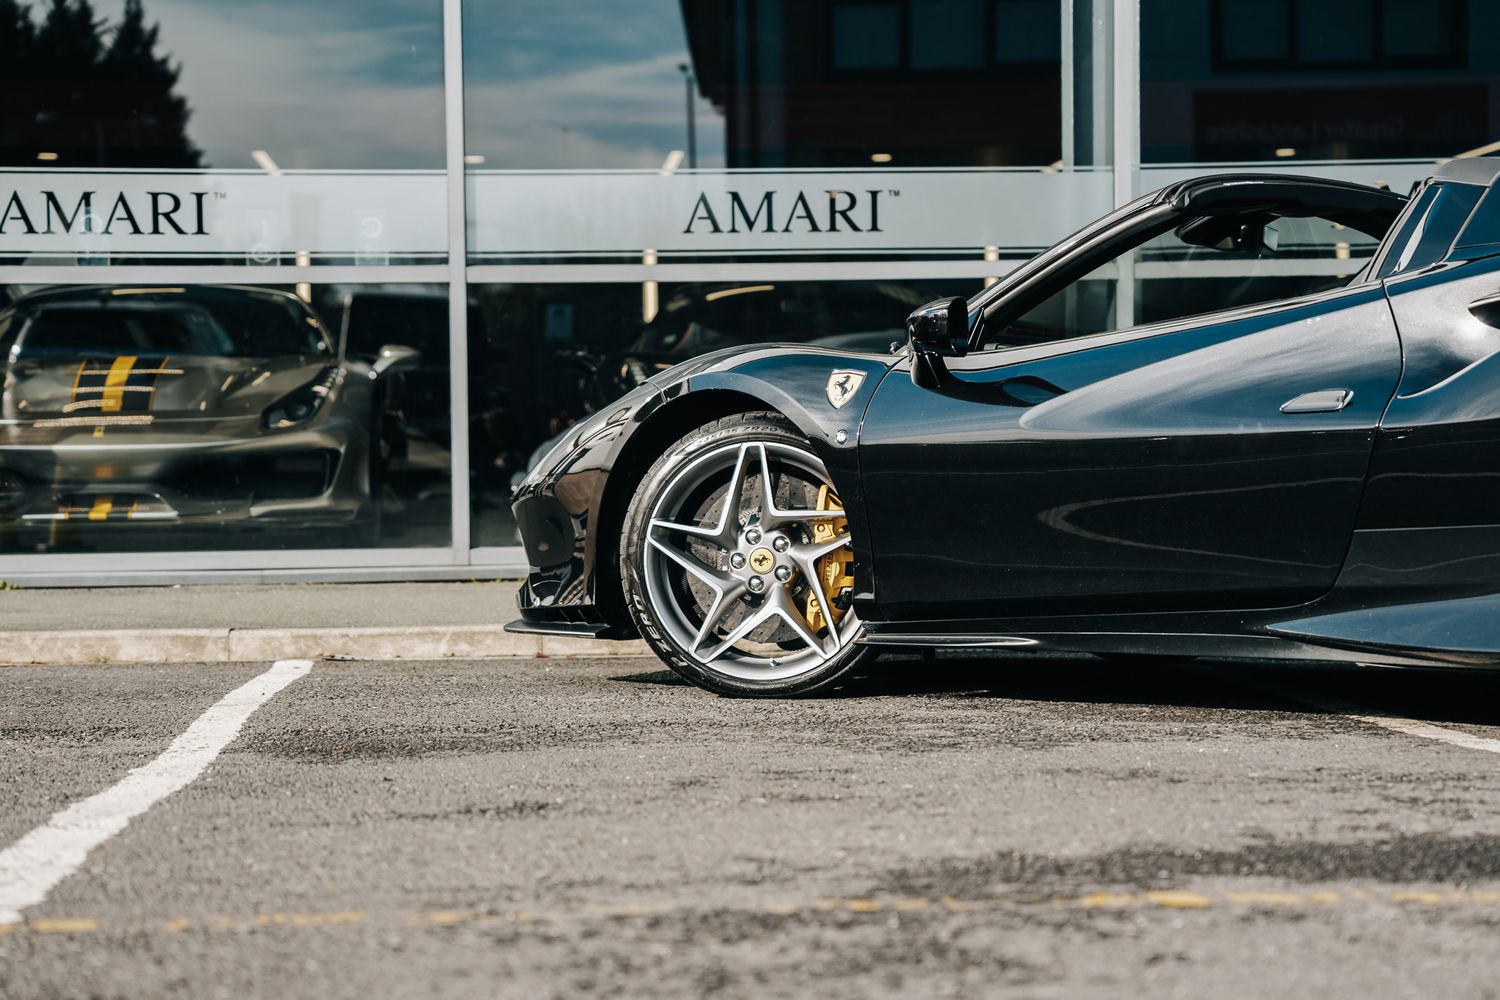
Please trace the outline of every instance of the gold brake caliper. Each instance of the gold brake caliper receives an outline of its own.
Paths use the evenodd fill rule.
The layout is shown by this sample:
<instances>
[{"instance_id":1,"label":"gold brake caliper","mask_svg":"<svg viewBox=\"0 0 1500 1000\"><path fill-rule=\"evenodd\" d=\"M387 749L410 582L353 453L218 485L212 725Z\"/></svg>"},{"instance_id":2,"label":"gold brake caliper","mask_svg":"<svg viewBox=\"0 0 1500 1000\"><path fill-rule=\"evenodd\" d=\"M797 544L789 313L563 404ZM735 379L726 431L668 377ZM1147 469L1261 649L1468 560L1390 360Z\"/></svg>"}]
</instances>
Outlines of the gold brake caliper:
<instances>
[{"instance_id":1,"label":"gold brake caliper","mask_svg":"<svg viewBox=\"0 0 1500 1000\"><path fill-rule=\"evenodd\" d=\"M818 576L815 587L810 587L808 591L805 616L810 628L815 632L825 627L824 608L831 609L833 623L839 623L847 611L837 606L836 599L842 592L853 587L853 553L846 545L820 558L815 566ZM812 543L816 545L834 541L847 527L847 520L843 515L812 521ZM827 484L819 487L815 509L833 511L843 514L844 509L841 501Z\"/></svg>"}]
</instances>

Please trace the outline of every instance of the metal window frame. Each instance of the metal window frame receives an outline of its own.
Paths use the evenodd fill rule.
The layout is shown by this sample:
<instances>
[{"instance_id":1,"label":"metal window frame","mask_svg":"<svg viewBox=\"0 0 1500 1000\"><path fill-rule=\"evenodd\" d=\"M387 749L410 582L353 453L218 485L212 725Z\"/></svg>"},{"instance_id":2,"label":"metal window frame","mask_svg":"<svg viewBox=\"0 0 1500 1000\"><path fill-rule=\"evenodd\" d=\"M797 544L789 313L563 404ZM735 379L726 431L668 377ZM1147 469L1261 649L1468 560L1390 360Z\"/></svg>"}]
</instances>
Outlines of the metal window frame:
<instances>
[{"instance_id":1,"label":"metal window frame","mask_svg":"<svg viewBox=\"0 0 1500 1000\"><path fill-rule=\"evenodd\" d=\"M1137 197L1140 169L1140 96L1139 51L1140 0L1114 0L1111 12L1112 53L1110 69L1112 112L1111 158L1116 208L1124 206ZM1120 330L1135 326L1135 293L1136 279L1134 254L1127 254L1119 260L1120 267L1116 282L1116 325Z\"/></svg>"},{"instance_id":2,"label":"metal window frame","mask_svg":"<svg viewBox=\"0 0 1500 1000\"><path fill-rule=\"evenodd\" d=\"M311 267L231 265L0 266L0 282L24 284L178 283L342 284L447 283L449 307L451 434L451 520L448 546L353 549L208 550L0 555L0 580L30 585L67 586L231 582L465 579L525 575L527 560L520 546L474 546L469 468L468 300L470 284L495 283L541 284L664 281L809 281L920 278L984 279L1008 272L1018 261L950 260L798 263L469 265L467 249L467 177L465 163L462 0L442 0L447 247L448 263ZM1095 143L1096 154L1108 147L1115 172L1114 191L1118 205L1130 200L1139 173L1138 0L1094 0L1113 28L1101 47L1101 32L1092 39L1095 69L1090 104L1097 135L1110 123L1110 141ZM1063 51L1060 72L1072 72L1073 53ZM1104 71L1097 58L1109 56L1113 70ZM1063 17L1069 17L1074 0L1064 0ZM1065 101L1074 81L1064 80ZM1070 26L1063 39L1074 40ZM1072 124L1064 117L1064 135Z\"/></svg>"}]
</instances>

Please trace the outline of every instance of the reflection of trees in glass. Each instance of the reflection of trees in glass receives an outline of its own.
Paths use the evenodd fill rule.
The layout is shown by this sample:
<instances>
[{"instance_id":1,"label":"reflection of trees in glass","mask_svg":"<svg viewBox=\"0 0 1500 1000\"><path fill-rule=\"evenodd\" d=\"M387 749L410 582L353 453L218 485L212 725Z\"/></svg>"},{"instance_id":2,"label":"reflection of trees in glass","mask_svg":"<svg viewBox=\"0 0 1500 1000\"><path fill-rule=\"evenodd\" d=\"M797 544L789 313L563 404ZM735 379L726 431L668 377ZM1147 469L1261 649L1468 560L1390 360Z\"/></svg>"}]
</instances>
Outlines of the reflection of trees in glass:
<instances>
[{"instance_id":1,"label":"reflection of trees in glass","mask_svg":"<svg viewBox=\"0 0 1500 1000\"><path fill-rule=\"evenodd\" d=\"M181 70L157 51L159 25L147 25L141 0L127 0L118 25L97 17L89 0L51 0L37 22L30 7L15 0L0 0L0 165L27 166L193 167L201 165L201 152L187 139L186 126L191 112L185 99L173 92Z\"/></svg>"}]
</instances>

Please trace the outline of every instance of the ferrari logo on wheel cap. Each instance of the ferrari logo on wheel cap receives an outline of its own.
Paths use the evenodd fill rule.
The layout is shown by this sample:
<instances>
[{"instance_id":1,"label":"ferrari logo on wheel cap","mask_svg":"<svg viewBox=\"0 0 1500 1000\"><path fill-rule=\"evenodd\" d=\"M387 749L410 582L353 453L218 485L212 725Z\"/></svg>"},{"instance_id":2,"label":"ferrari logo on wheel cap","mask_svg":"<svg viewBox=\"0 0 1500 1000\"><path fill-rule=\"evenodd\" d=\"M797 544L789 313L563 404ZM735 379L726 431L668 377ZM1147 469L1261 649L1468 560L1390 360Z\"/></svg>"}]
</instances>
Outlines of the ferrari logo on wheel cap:
<instances>
[{"instance_id":1,"label":"ferrari logo on wheel cap","mask_svg":"<svg viewBox=\"0 0 1500 1000\"><path fill-rule=\"evenodd\" d=\"M859 371L845 370L836 370L830 374L826 387L826 394L829 401L835 408L840 408L852 398L865 380L865 373Z\"/></svg>"}]
</instances>

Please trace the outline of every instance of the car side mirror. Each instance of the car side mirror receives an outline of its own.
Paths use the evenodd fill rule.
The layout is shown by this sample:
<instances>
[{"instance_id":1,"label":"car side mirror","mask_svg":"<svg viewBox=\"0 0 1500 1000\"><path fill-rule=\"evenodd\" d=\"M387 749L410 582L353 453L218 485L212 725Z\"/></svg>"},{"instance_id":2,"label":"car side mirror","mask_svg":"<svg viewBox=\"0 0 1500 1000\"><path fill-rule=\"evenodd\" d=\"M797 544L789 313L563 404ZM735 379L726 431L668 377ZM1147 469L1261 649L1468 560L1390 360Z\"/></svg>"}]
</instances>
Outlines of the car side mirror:
<instances>
[{"instance_id":1,"label":"car side mirror","mask_svg":"<svg viewBox=\"0 0 1500 1000\"><path fill-rule=\"evenodd\" d=\"M415 368L421 362L421 351L403 345L387 344L380 348L371 371L371 378L379 378L386 375Z\"/></svg>"},{"instance_id":2,"label":"car side mirror","mask_svg":"<svg viewBox=\"0 0 1500 1000\"><path fill-rule=\"evenodd\" d=\"M930 388L938 386L948 374L942 359L948 357L962 357L968 352L968 303L962 296L933 301L920 307L909 316L907 322L907 339L913 355L912 377L915 384Z\"/></svg>"}]
</instances>

